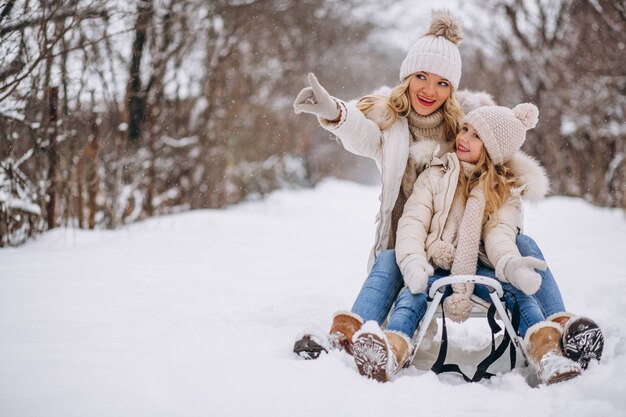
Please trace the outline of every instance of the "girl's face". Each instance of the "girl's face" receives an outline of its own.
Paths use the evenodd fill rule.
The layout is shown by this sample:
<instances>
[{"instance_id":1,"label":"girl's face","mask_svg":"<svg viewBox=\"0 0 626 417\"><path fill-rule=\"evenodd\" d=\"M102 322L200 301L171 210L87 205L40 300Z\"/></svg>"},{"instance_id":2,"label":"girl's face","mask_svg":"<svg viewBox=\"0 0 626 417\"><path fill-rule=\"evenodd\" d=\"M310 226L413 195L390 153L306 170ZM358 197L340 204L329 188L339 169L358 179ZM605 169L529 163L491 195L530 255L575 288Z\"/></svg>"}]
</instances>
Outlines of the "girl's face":
<instances>
[{"instance_id":1,"label":"girl's face","mask_svg":"<svg viewBox=\"0 0 626 417\"><path fill-rule=\"evenodd\" d=\"M449 81L435 74L421 71L411 75L411 79L409 85L409 93L411 106L416 113L423 116L427 116L433 113L441 107L451 94L451 85Z\"/></svg>"},{"instance_id":2,"label":"girl's face","mask_svg":"<svg viewBox=\"0 0 626 417\"><path fill-rule=\"evenodd\" d=\"M480 157L484 145L476 130L470 124L464 123L461 130L457 135L455 140L456 154L460 161L476 164Z\"/></svg>"}]
</instances>

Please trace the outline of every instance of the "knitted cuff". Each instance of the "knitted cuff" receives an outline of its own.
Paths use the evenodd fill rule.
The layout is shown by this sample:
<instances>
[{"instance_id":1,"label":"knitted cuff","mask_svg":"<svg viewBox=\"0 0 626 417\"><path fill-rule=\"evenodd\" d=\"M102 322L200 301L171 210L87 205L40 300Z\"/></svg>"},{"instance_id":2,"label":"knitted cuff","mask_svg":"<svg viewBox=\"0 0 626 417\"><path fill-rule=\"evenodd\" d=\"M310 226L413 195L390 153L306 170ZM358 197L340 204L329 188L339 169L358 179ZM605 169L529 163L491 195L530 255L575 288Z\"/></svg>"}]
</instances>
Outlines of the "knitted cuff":
<instances>
[{"instance_id":1,"label":"knitted cuff","mask_svg":"<svg viewBox=\"0 0 626 417\"><path fill-rule=\"evenodd\" d=\"M345 122L347 114L347 110L344 102L335 98L333 98L336 103L338 108L340 112L340 119L336 122L330 121L321 117L318 117L318 120L321 126L328 130L334 130L338 128Z\"/></svg>"}]
</instances>

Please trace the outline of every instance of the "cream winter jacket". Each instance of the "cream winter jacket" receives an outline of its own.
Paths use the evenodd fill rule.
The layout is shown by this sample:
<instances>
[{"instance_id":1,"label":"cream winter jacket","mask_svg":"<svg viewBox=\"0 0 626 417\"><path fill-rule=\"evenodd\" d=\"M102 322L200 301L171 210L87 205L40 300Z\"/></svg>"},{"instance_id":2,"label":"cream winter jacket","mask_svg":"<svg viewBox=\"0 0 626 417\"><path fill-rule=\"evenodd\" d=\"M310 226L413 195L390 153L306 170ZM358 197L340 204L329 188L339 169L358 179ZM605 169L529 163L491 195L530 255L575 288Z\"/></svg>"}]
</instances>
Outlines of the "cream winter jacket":
<instances>
[{"instance_id":1,"label":"cream winter jacket","mask_svg":"<svg viewBox=\"0 0 626 417\"><path fill-rule=\"evenodd\" d=\"M374 244L368 260L367 271L369 273L378 255L388 248L392 211L399 193L402 179L410 153L420 170L417 174L422 171L440 145L436 156L440 156L449 150L449 145L444 144L444 138L432 138L432 140L422 140L410 146L411 141L407 119L400 117L389 127L381 131L378 123L382 116L374 110L367 117L352 104L337 100L341 110L341 119L336 124L319 118L320 125L338 137L345 149L355 154L373 158L380 173L382 186L379 198L380 206L376 219L376 228ZM495 104L490 96L486 93L463 90L456 93L456 97L464 112L468 112L477 107Z\"/></svg>"},{"instance_id":2,"label":"cream winter jacket","mask_svg":"<svg viewBox=\"0 0 626 417\"><path fill-rule=\"evenodd\" d=\"M423 256L430 261L442 245L439 244L455 193L461 168L458 158L454 153L448 153L440 158L433 158L428 169L421 174L415 183L413 191L406 204L398 226L396 249L396 258L401 271L405 273L412 259ZM481 237L485 252L478 253L482 262L495 268L498 279L506 281L503 272L505 264L510 258L520 255L516 245L516 235L523 231L522 198L531 201L539 200L548 193L549 186L545 171L534 159L520 151L506 165L512 169L517 178L516 185L508 199L498 212L496 222L488 222L484 225Z\"/></svg>"}]
</instances>

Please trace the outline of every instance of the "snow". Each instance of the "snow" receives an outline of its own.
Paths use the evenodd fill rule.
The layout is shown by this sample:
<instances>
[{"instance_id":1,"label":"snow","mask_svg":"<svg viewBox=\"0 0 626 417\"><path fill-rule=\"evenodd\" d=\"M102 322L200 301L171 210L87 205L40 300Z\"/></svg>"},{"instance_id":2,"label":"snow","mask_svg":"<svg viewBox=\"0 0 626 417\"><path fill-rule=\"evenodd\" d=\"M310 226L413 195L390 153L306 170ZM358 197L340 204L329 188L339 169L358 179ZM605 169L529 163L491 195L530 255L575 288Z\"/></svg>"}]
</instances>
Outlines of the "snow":
<instances>
[{"instance_id":1,"label":"snow","mask_svg":"<svg viewBox=\"0 0 626 417\"><path fill-rule=\"evenodd\" d=\"M24 212L36 215L40 215L41 211L40 206L36 204L24 199L14 198L8 193L0 189L0 204L4 204L8 209L13 210L20 210Z\"/></svg>"},{"instance_id":2,"label":"snow","mask_svg":"<svg viewBox=\"0 0 626 417\"><path fill-rule=\"evenodd\" d=\"M578 379L551 386L529 387L519 369L470 385L452 375L440 376L413 367L403 371L392 383L382 384L360 377L350 356L337 351L313 361L298 360L291 351L296 336L308 327L328 328L334 311L349 309L363 280L374 229L378 188L328 179L312 190L277 191L264 200L221 210L195 211L152 219L114 231L53 230L19 248L0 250L0 413L3 417L32 416L381 416L458 415L625 416L626 329L623 325L626 259L626 220L623 211L597 208L577 199L556 196L526 210L527 233L540 242L571 311L593 317L604 329L606 340L603 363L591 367ZM487 344L489 333L453 336L456 327L450 326L450 343Z\"/></svg>"}]
</instances>

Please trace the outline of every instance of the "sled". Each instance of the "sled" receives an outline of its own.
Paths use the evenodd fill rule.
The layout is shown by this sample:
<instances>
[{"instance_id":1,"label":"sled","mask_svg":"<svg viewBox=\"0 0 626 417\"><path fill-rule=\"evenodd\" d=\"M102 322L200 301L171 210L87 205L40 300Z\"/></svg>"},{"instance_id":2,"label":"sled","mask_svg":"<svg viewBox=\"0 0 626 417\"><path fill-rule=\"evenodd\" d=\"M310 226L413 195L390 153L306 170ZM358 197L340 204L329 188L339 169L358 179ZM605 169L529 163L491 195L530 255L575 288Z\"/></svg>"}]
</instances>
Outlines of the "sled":
<instances>
[{"instance_id":1,"label":"sled","mask_svg":"<svg viewBox=\"0 0 626 417\"><path fill-rule=\"evenodd\" d=\"M503 354L505 350L511 349L511 368L515 362L514 356L517 351L527 365L527 356L523 340L518 334L504 304L504 291L500 283L496 279L477 275L457 275L439 279L432 284L429 293L429 304L427 310L418 330L413 338L413 348L407 365L411 364L415 359L425 335L432 321L440 317L443 321L444 327L440 349L438 357L431 369L437 373L452 371L458 372L468 381L475 381L492 376L487 371L490 365ZM444 364L447 347L447 339L445 327L445 316L442 309L442 301L448 286L457 283L471 283L484 286L488 289L491 303L473 294L471 298L475 304L470 317L488 319L488 311L492 306L492 317L489 322L492 327L492 346L490 354L477 366L477 370L473 377L468 377L459 369L458 365ZM494 336L496 332L492 324L495 320L495 313L497 313L497 318L503 325L505 334L500 345L496 350ZM510 343L510 347L504 345Z\"/></svg>"}]
</instances>

